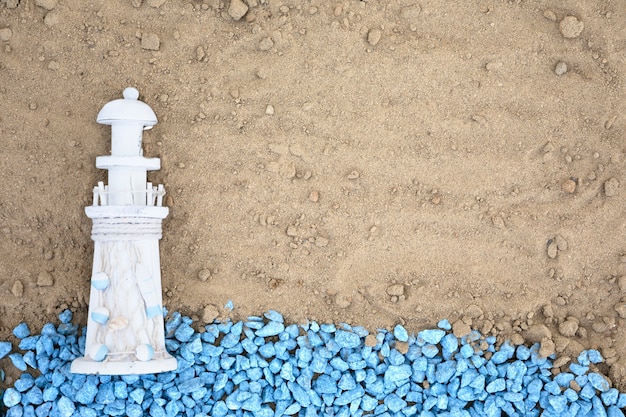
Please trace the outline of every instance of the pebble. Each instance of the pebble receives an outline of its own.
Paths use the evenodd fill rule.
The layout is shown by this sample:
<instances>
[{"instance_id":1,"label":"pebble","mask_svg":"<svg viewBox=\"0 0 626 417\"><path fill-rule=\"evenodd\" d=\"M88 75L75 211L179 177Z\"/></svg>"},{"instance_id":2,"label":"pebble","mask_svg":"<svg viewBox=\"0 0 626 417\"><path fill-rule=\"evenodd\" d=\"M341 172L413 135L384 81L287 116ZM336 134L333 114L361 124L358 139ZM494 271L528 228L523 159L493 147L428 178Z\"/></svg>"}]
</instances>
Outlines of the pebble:
<instances>
[{"instance_id":1,"label":"pebble","mask_svg":"<svg viewBox=\"0 0 626 417\"><path fill-rule=\"evenodd\" d=\"M4 358L7 355L12 351L12 344L9 342L4 341L0 342L0 359Z\"/></svg>"},{"instance_id":2,"label":"pebble","mask_svg":"<svg viewBox=\"0 0 626 417\"><path fill-rule=\"evenodd\" d=\"M487 71L492 71L497 70L503 67L503 63L499 61L491 61L486 64L485 67Z\"/></svg>"},{"instance_id":3,"label":"pebble","mask_svg":"<svg viewBox=\"0 0 626 417\"><path fill-rule=\"evenodd\" d=\"M36 285L40 287L49 287L54 285L54 279L52 275L49 272L45 271L41 271L38 275Z\"/></svg>"},{"instance_id":4,"label":"pebble","mask_svg":"<svg viewBox=\"0 0 626 417\"><path fill-rule=\"evenodd\" d=\"M15 280L11 288L11 293L16 297L23 297L24 287L21 281L19 280Z\"/></svg>"},{"instance_id":5,"label":"pebble","mask_svg":"<svg viewBox=\"0 0 626 417\"><path fill-rule=\"evenodd\" d=\"M155 8L160 8L164 3L165 5L166 0L147 0L148 7L149 6Z\"/></svg>"},{"instance_id":6,"label":"pebble","mask_svg":"<svg viewBox=\"0 0 626 417\"><path fill-rule=\"evenodd\" d=\"M19 339L23 339L29 336L30 336L30 329L29 329L27 324L25 323L21 323L13 329L13 335Z\"/></svg>"},{"instance_id":7,"label":"pebble","mask_svg":"<svg viewBox=\"0 0 626 417\"><path fill-rule=\"evenodd\" d=\"M603 186L604 192L604 194L608 197L612 197L616 195L619 187L620 187L620 183L619 182L616 178L613 177L606 181L605 182Z\"/></svg>"},{"instance_id":8,"label":"pebble","mask_svg":"<svg viewBox=\"0 0 626 417\"><path fill-rule=\"evenodd\" d=\"M314 190L309 193L309 200L312 202L316 203L319 201L319 197L320 197L319 191Z\"/></svg>"},{"instance_id":9,"label":"pebble","mask_svg":"<svg viewBox=\"0 0 626 417\"><path fill-rule=\"evenodd\" d=\"M551 259L555 259L557 256L558 252L558 248L557 244L554 239L550 239L548 242L547 249L547 256Z\"/></svg>"},{"instance_id":10,"label":"pebble","mask_svg":"<svg viewBox=\"0 0 626 417\"><path fill-rule=\"evenodd\" d=\"M559 25L559 29L563 37L570 39L578 37L584 29L584 23L574 16L569 15L564 17L561 21Z\"/></svg>"},{"instance_id":11,"label":"pebble","mask_svg":"<svg viewBox=\"0 0 626 417\"><path fill-rule=\"evenodd\" d=\"M548 9L544 11L543 16L547 19L556 22L557 18L556 14L551 10Z\"/></svg>"},{"instance_id":12,"label":"pebble","mask_svg":"<svg viewBox=\"0 0 626 417\"><path fill-rule=\"evenodd\" d=\"M267 105L265 111L266 115L273 115L275 114L275 110L273 105L269 104L271 105Z\"/></svg>"},{"instance_id":13,"label":"pebble","mask_svg":"<svg viewBox=\"0 0 626 417\"><path fill-rule=\"evenodd\" d=\"M458 338L461 338L470 334L471 330L470 326L461 320L458 320L452 324L452 331L454 335Z\"/></svg>"},{"instance_id":14,"label":"pebble","mask_svg":"<svg viewBox=\"0 0 626 417\"><path fill-rule=\"evenodd\" d=\"M259 43L259 49L262 51L267 51L271 49L274 45L274 44L273 40L269 37L264 37Z\"/></svg>"},{"instance_id":15,"label":"pebble","mask_svg":"<svg viewBox=\"0 0 626 417\"><path fill-rule=\"evenodd\" d=\"M557 235L554 240L557 246L557 249L560 251L566 251L568 248L568 244L566 240L560 235Z\"/></svg>"},{"instance_id":16,"label":"pebble","mask_svg":"<svg viewBox=\"0 0 626 417\"><path fill-rule=\"evenodd\" d=\"M57 25L61 20L61 16L59 12L55 11L51 11L46 14L44 18L44 23L46 26L51 27Z\"/></svg>"},{"instance_id":17,"label":"pebble","mask_svg":"<svg viewBox=\"0 0 626 417\"><path fill-rule=\"evenodd\" d=\"M618 286L622 292L626 293L626 275L623 275L617 278L617 280Z\"/></svg>"},{"instance_id":18,"label":"pebble","mask_svg":"<svg viewBox=\"0 0 626 417\"><path fill-rule=\"evenodd\" d=\"M379 29L370 29L367 36L367 40L370 45L375 46L378 44L382 36L382 31Z\"/></svg>"},{"instance_id":19,"label":"pebble","mask_svg":"<svg viewBox=\"0 0 626 417\"><path fill-rule=\"evenodd\" d=\"M214 322L217 317L219 317L219 312L218 308L214 305L212 304L208 304L203 308L202 317L203 322L210 324Z\"/></svg>"},{"instance_id":20,"label":"pebble","mask_svg":"<svg viewBox=\"0 0 626 417\"><path fill-rule=\"evenodd\" d=\"M58 3L58 0L35 0L35 4L38 6L43 8L49 11L52 10L57 7Z\"/></svg>"},{"instance_id":21,"label":"pebble","mask_svg":"<svg viewBox=\"0 0 626 417\"><path fill-rule=\"evenodd\" d=\"M555 74L560 76L561 75L565 74L568 70L567 64L565 62L561 61L560 61L556 64L555 69Z\"/></svg>"},{"instance_id":22,"label":"pebble","mask_svg":"<svg viewBox=\"0 0 626 417\"><path fill-rule=\"evenodd\" d=\"M560 324L558 328L561 335L562 335L566 337L571 337L575 336L577 331L579 327L579 323L577 319L571 318L569 318Z\"/></svg>"},{"instance_id":23,"label":"pebble","mask_svg":"<svg viewBox=\"0 0 626 417\"><path fill-rule=\"evenodd\" d=\"M206 268L202 268L198 273L198 277L202 282L206 282L209 278L211 278L212 273L211 273L210 269Z\"/></svg>"},{"instance_id":24,"label":"pebble","mask_svg":"<svg viewBox=\"0 0 626 417\"><path fill-rule=\"evenodd\" d=\"M160 40L157 34L151 33L146 33L148 34L143 34L141 37L141 48L147 50L158 51L160 48Z\"/></svg>"},{"instance_id":25,"label":"pebble","mask_svg":"<svg viewBox=\"0 0 626 417\"><path fill-rule=\"evenodd\" d=\"M388 286L386 290L386 293L390 296L396 296L398 297L404 295L404 291L405 291L404 285L400 284L393 284L389 286Z\"/></svg>"},{"instance_id":26,"label":"pebble","mask_svg":"<svg viewBox=\"0 0 626 417\"><path fill-rule=\"evenodd\" d=\"M230 0L230 4L228 9L228 13L231 18L236 21L240 20L248 11L248 6L241 0Z\"/></svg>"},{"instance_id":27,"label":"pebble","mask_svg":"<svg viewBox=\"0 0 626 417\"><path fill-rule=\"evenodd\" d=\"M6 42L10 40L12 36L12 32L10 28L4 28L0 29L0 41Z\"/></svg>"}]
</instances>

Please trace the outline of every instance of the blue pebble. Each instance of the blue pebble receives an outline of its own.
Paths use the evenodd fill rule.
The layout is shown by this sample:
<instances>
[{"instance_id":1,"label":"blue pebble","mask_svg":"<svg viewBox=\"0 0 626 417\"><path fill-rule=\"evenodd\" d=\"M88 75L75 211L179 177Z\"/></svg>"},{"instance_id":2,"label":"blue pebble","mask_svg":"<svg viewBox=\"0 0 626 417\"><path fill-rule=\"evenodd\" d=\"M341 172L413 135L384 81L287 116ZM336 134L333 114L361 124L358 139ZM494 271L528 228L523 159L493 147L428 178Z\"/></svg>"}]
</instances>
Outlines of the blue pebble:
<instances>
[{"instance_id":1,"label":"blue pebble","mask_svg":"<svg viewBox=\"0 0 626 417\"><path fill-rule=\"evenodd\" d=\"M605 377L599 374L594 372L595 373L589 373L588 376L588 380L591 385L596 389L601 392L607 392L610 388L610 386L608 382L605 378Z\"/></svg>"},{"instance_id":2,"label":"blue pebble","mask_svg":"<svg viewBox=\"0 0 626 417\"><path fill-rule=\"evenodd\" d=\"M179 341L184 343L189 341L195 332L193 328L187 324L182 323L176 330L174 334L175 338Z\"/></svg>"},{"instance_id":3,"label":"blue pebble","mask_svg":"<svg viewBox=\"0 0 626 417\"><path fill-rule=\"evenodd\" d=\"M77 392L75 396L75 400L79 403L86 405L92 404L98 393L98 386L92 381L87 381Z\"/></svg>"},{"instance_id":4,"label":"blue pebble","mask_svg":"<svg viewBox=\"0 0 626 417\"><path fill-rule=\"evenodd\" d=\"M264 313L264 317L271 321L280 322L280 323L284 323L284 319L282 315L276 311L274 310L268 310L268 311Z\"/></svg>"},{"instance_id":5,"label":"blue pebble","mask_svg":"<svg viewBox=\"0 0 626 417\"><path fill-rule=\"evenodd\" d=\"M9 355L9 358L14 366L21 371L26 371L27 367L22 355L18 353L13 353Z\"/></svg>"},{"instance_id":6,"label":"blue pebble","mask_svg":"<svg viewBox=\"0 0 626 417\"><path fill-rule=\"evenodd\" d=\"M461 347L460 352L462 357L467 359L472 357L474 354L474 349L471 345L467 344Z\"/></svg>"},{"instance_id":7,"label":"blue pebble","mask_svg":"<svg viewBox=\"0 0 626 417\"><path fill-rule=\"evenodd\" d=\"M498 378L486 385L486 391L489 393L494 393L504 391L506 388L506 383L504 378Z\"/></svg>"},{"instance_id":8,"label":"blue pebble","mask_svg":"<svg viewBox=\"0 0 626 417\"><path fill-rule=\"evenodd\" d=\"M226 304L225 303L224 308L230 310L231 312L234 308L234 305L232 301L233 300L228 300Z\"/></svg>"},{"instance_id":9,"label":"blue pebble","mask_svg":"<svg viewBox=\"0 0 626 417\"><path fill-rule=\"evenodd\" d=\"M60 323L66 324L70 323L72 319L72 312L68 309L65 310L59 314L59 320L62 322Z\"/></svg>"},{"instance_id":10,"label":"blue pebble","mask_svg":"<svg viewBox=\"0 0 626 417\"><path fill-rule=\"evenodd\" d=\"M68 398L64 396L63 396L56 402L61 417L71 417L75 410L75 406L73 401Z\"/></svg>"},{"instance_id":11,"label":"blue pebble","mask_svg":"<svg viewBox=\"0 0 626 417\"><path fill-rule=\"evenodd\" d=\"M407 342L409 337L407 330L401 325L399 324L397 325L396 325L393 332L396 339L402 342Z\"/></svg>"},{"instance_id":12,"label":"blue pebble","mask_svg":"<svg viewBox=\"0 0 626 417\"><path fill-rule=\"evenodd\" d=\"M407 402L394 393L393 393L384 398L384 403L391 412L394 413L398 412L407 406Z\"/></svg>"},{"instance_id":13,"label":"blue pebble","mask_svg":"<svg viewBox=\"0 0 626 417\"><path fill-rule=\"evenodd\" d=\"M589 352L590 351L586 350L580 353L577 359L578 363L583 366L589 366L591 362L588 356Z\"/></svg>"},{"instance_id":14,"label":"blue pebble","mask_svg":"<svg viewBox=\"0 0 626 417\"><path fill-rule=\"evenodd\" d=\"M454 352L458 349L458 345L459 345L457 337L452 334L448 334L443 337L441 341L442 349L444 354L450 354Z\"/></svg>"},{"instance_id":15,"label":"blue pebble","mask_svg":"<svg viewBox=\"0 0 626 417\"><path fill-rule=\"evenodd\" d=\"M282 332L283 332L285 327L283 323L274 321L270 321L264 326L260 329L255 332L256 336L261 337L267 337L276 336Z\"/></svg>"},{"instance_id":16,"label":"blue pebble","mask_svg":"<svg viewBox=\"0 0 626 417\"><path fill-rule=\"evenodd\" d=\"M594 364L597 364L603 362L603 358L601 354L598 350L594 349L591 349L587 351L587 356L590 362Z\"/></svg>"},{"instance_id":17,"label":"blue pebble","mask_svg":"<svg viewBox=\"0 0 626 417\"><path fill-rule=\"evenodd\" d=\"M13 329L13 334L19 339L23 339L29 336L30 336L30 329L29 329L27 324L25 323L21 323Z\"/></svg>"},{"instance_id":18,"label":"blue pebble","mask_svg":"<svg viewBox=\"0 0 626 417\"><path fill-rule=\"evenodd\" d=\"M569 366L570 371L576 375L578 376L583 375L587 373L589 369L589 367L574 363L571 363Z\"/></svg>"},{"instance_id":19,"label":"blue pebble","mask_svg":"<svg viewBox=\"0 0 626 417\"><path fill-rule=\"evenodd\" d=\"M39 404L43 403L43 393L41 389L39 387L35 386L30 389L23 397L24 403L26 404L30 403L31 404L39 405Z\"/></svg>"},{"instance_id":20,"label":"blue pebble","mask_svg":"<svg viewBox=\"0 0 626 417\"><path fill-rule=\"evenodd\" d=\"M335 332L335 336L334 340L340 348L346 348L351 349L359 347L361 343L361 339L357 334L350 332L342 330L338 330Z\"/></svg>"},{"instance_id":21,"label":"blue pebble","mask_svg":"<svg viewBox=\"0 0 626 417\"><path fill-rule=\"evenodd\" d=\"M429 329L427 330L423 330L418 333L418 337L425 341L427 343L434 345L438 344L445 335L445 331L440 329Z\"/></svg>"},{"instance_id":22,"label":"blue pebble","mask_svg":"<svg viewBox=\"0 0 626 417\"><path fill-rule=\"evenodd\" d=\"M10 342L6 342L2 341L4 342L0 342L0 359L4 358L4 357L12 351L12 345Z\"/></svg>"},{"instance_id":23,"label":"blue pebble","mask_svg":"<svg viewBox=\"0 0 626 417\"><path fill-rule=\"evenodd\" d=\"M451 330L452 328L451 324L450 323L447 319L442 319L442 320L438 322L437 327L444 330Z\"/></svg>"},{"instance_id":24,"label":"blue pebble","mask_svg":"<svg viewBox=\"0 0 626 417\"><path fill-rule=\"evenodd\" d=\"M10 387L4 392L3 401L6 407L13 407L20 403L22 398L22 394L14 388Z\"/></svg>"}]
</instances>

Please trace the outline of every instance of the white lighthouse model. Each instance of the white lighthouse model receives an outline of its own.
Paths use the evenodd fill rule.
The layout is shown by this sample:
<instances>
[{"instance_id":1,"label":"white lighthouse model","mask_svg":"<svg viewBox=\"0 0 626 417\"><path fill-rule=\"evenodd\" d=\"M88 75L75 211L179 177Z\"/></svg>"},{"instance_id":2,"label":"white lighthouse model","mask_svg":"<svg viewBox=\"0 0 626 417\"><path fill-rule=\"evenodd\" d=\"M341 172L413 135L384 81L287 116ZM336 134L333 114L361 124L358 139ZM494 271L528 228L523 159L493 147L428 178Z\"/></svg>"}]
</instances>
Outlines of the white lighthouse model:
<instances>
[{"instance_id":1,"label":"white lighthouse model","mask_svg":"<svg viewBox=\"0 0 626 417\"><path fill-rule=\"evenodd\" d=\"M101 182L93 189L93 206L85 207L86 215L93 220L92 237L94 244L94 255L85 350L85 356L72 361L71 369L72 373L114 375L156 373L177 369L177 362L165 349L164 325L161 288L159 241L162 235L161 221L168 215L168 208L161 205L165 191L162 185L154 186L147 180L147 171L160 169L160 158L143 158L142 133L157 123L156 115L149 106L138 100L139 94L135 88L124 89L123 98L107 103L97 116L97 123L111 125L112 144L110 156L98 156L95 167L108 170L108 186Z\"/></svg>"}]
</instances>

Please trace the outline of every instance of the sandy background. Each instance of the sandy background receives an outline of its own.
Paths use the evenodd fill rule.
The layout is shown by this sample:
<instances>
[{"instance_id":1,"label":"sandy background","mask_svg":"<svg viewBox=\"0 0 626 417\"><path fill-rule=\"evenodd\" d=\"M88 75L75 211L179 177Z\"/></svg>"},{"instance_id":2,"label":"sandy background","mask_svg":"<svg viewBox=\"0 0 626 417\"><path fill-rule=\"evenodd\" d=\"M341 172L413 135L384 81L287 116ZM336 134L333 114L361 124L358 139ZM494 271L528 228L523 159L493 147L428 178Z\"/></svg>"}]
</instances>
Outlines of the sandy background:
<instances>
[{"instance_id":1,"label":"sandy background","mask_svg":"<svg viewBox=\"0 0 626 417\"><path fill-rule=\"evenodd\" d=\"M415 331L449 317L458 332L468 325L487 333L512 338L516 343L542 341L544 352L571 356L584 347L600 347L621 390L626 388L626 228L625 125L626 3L622 1L301 1L249 0L166 1L1 0L0 13L0 340L11 340L10 329L23 320L36 330L68 305L85 324L92 256L91 223L82 210L92 201L91 188L107 174L95 168L95 157L109 153L110 129L94 122L103 104L120 97L123 88L135 85L161 122L144 135L146 156L161 157L163 169L148 176L155 183L165 183L171 214L165 222L161 251L165 305L203 320L230 315L222 306L233 299L233 319L275 308L291 320L345 321L373 328L403 323Z\"/></svg>"}]
</instances>

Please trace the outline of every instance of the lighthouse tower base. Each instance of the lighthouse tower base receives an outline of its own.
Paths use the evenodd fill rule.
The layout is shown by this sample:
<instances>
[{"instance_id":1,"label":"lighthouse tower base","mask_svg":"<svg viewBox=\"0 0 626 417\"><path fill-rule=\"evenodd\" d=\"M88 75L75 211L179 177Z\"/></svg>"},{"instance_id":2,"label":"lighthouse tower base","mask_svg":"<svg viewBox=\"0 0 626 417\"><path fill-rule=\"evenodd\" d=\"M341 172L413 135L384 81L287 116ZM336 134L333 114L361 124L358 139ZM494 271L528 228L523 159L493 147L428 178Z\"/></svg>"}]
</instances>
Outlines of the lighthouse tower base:
<instances>
[{"instance_id":1,"label":"lighthouse tower base","mask_svg":"<svg viewBox=\"0 0 626 417\"><path fill-rule=\"evenodd\" d=\"M72 362L70 372L79 374L114 375L148 374L165 372L177 369L177 360L168 354L169 357L161 359L153 359L146 362L136 361L121 361L111 362L107 361L97 362L87 357L79 358Z\"/></svg>"},{"instance_id":2,"label":"lighthouse tower base","mask_svg":"<svg viewBox=\"0 0 626 417\"><path fill-rule=\"evenodd\" d=\"M177 369L177 360L166 351L165 343L159 251L159 240L161 236L161 223L168 213L168 208L159 206L92 206L86 208L86 214L93 220L92 237L94 244L94 256L84 357L72 361L71 373L113 375L158 373Z\"/></svg>"}]
</instances>

